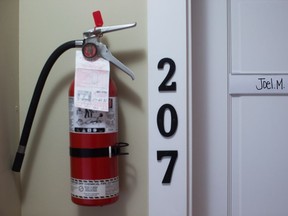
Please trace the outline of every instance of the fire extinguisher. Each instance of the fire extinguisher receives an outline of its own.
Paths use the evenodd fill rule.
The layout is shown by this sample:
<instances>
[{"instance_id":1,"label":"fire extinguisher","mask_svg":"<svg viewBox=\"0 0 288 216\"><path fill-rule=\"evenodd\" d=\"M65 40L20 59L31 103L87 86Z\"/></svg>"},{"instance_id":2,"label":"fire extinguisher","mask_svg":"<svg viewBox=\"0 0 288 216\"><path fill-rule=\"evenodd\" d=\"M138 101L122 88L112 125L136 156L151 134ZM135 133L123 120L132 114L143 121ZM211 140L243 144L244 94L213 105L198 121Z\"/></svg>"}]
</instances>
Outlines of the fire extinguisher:
<instances>
[{"instance_id":1,"label":"fire extinguisher","mask_svg":"<svg viewBox=\"0 0 288 216\"><path fill-rule=\"evenodd\" d=\"M109 83L109 108L108 112L98 111L80 108L74 106L74 81L70 84L69 93L70 134L70 155L71 177L71 198L74 203L87 206L101 206L113 203L118 200L119 190L118 156L128 154L122 152L120 148L127 147L128 143L118 143L118 112L117 89L114 81L110 78ZM18 148L12 168L13 171L20 172L23 161L28 140L36 111L45 82L52 67L60 55L70 48L82 48L83 55L87 60L92 61L100 57L105 59L126 73L133 79L135 78L133 72L112 55L105 44L101 43L100 39L104 33L135 27L136 23L122 25L102 27L103 22L99 10L93 13L96 27L83 33L84 40L76 40L65 43L56 49L51 55L45 64L41 72L33 94L27 115L25 121ZM91 116L88 120L95 123L90 126L85 126L81 125L81 120L85 119L85 115Z\"/></svg>"},{"instance_id":2,"label":"fire extinguisher","mask_svg":"<svg viewBox=\"0 0 288 216\"><path fill-rule=\"evenodd\" d=\"M113 203L118 200L119 188L118 161L118 155L122 155L121 148L128 144L118 142L118 118L117 95L117 89L114 82L110 77L109 86L109 108L108 112L98 111L80 108L74 106L74 80L69 89L70 119L70 140L71 174L71 194L73 202L80 205L95 206L101 206ZM135 26L135 24L112 27L98 27L84 33L84 43L82 47L83 56L88 60L92 61L100 57L104 58L114 64L125 72L134 80L134 75L132 71L124 65L112 55L106 46L99 41L104 33L118 30L129 27ZM95 24L102 25L101 16L96 18L94 13ZM84 115L89 116L88 124L82 125L87 120Z\"/></svg>"},{"instance_id":3,"label":"fire extinguisher","mask_svg":"<svg viewBox=\"0 0 288 216\"><path fill-rule=\"evenodd\" d=\"M71 192L71 197L73 202L80 205L95 206L101 206L118 201L119 187L118 162L118 155L124 154L120 152L120 148L125 146L118 143L118 135L117 120L118 116L117 109L117 90L114 81L110 78L109 89L109 112L104 112L78 108L74 106L74 80L72 83L69 90L70 128L70 142ZM108 116L114 120L113 127L109 126L107 120L109 120ZM88 118L91 123L83 127L83 122ZM98 129L93 122L99 125ZM90 117L85 117L85 115Z\"/></svg>"}]
</instances>

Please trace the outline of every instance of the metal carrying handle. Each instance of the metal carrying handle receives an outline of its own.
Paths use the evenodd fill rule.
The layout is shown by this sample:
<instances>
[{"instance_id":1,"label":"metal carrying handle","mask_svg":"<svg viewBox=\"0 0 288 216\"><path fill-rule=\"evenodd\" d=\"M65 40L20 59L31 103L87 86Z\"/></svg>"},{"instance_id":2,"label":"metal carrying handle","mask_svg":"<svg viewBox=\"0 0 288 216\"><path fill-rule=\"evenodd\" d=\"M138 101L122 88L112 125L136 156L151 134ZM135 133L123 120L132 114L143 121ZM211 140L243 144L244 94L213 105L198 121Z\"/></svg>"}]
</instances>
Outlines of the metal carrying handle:
<instances>
[{"instance_id":1,"label":"metal carrying handle","mask_svg":"<svg viewBox=\"0 0 288 216\"><path fill-rule=\"evenodd\" d=\"M95 27L94 29L90 29L84 32L83 35L86 40L86 38L95 37L102 37L104 33L107 33L115 31L122 30L134 27L138 24L135 21L134 23L128 24L117 25L113 26L99 27Z\"/></svg>"},{"instance_id":2,"label":"metal carrying handle","mask_svg":"<svg viewBox=\"0 0 288 216\"><path fill-rule=\"evenodd\" d=\"M112 63L114 65L121 70L131 77L132 80L136 79L135 78L133 71L126 66L120 61L115 57L112 54L109 50L106 45L100 42L100 39L103 35L105 33L121 30L134 27L136 26L136 21L135 23L129 24L120 25L103 27L96 27L93 29L87 30L87 31L83 33L84 41L83 47L82 48L82 52L84 56L85 57L89 60L93 60L97 56L101 57Z\"/></svg>"}]
</instances>

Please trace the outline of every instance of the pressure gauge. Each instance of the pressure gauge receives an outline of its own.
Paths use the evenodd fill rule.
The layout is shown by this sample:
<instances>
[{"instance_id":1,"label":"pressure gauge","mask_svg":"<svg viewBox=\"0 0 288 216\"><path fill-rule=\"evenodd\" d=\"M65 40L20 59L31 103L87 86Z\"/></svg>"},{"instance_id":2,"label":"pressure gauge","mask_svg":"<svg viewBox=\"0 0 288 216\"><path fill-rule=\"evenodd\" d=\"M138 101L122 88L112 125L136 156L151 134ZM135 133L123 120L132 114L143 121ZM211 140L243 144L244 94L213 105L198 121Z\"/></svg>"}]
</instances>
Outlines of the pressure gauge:
<instances>
[{"instance_id":1,"label":"pressure gauge","mask_svg":"<svg viewBox=\"0 0 288 216\"><path fill-rule=\"evenodd\" d=\"M95 57L97 53L97 48L95 44L93 43L86 43L82 48L82 52L84 56L85 57L90 59Z\"/></svg>"}]
</instances>

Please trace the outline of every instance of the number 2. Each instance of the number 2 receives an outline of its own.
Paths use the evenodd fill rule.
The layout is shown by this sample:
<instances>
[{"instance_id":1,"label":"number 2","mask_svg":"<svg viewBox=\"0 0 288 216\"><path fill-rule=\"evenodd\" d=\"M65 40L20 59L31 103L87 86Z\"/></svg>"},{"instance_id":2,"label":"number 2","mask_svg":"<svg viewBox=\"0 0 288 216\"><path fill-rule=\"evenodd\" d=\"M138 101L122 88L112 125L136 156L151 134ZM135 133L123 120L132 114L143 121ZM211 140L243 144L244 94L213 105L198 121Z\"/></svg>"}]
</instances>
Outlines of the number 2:
<instances>
[{"instance_id":1,"label":"number 2","mask_svg":"<svg viewBox=\"0 0 288 216\"><path fill-rule=\"evenodd\" d=\"M170 67L168 72L167 75L163 81L159 86L158 88L159 92L168 91L176 91L176 82L172 82L171 85L169 85L167 84L173 76L175 74L176 68L175 62L172 59L168 58L164 58L160 60L158 64L158 69L164 69L165 64L168 64Z\"/></svg>"}]
</instances>

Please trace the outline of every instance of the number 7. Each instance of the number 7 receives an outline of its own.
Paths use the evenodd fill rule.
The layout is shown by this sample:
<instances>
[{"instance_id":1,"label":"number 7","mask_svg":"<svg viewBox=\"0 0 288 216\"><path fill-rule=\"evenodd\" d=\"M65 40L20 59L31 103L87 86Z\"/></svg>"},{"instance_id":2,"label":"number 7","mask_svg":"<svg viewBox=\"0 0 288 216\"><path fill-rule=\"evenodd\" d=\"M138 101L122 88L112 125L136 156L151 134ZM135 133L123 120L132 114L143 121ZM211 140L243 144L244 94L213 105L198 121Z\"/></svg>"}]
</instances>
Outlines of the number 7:
<instances>
[{"instance_id":1,"label":"number 7","mask_svg":"<svg viewBox=\"0 0 288 216\"><path fill-rule=\"evenodd\" d=\"M162 181L162 184L167 184L171 183L172 176L174 168L178 155L178 151L173 151L169 150L171 151L157 151L157 159L158 161L162 160L163 157L171 157L171 158L166 171Z\"/></svg>"}]
</instances>

